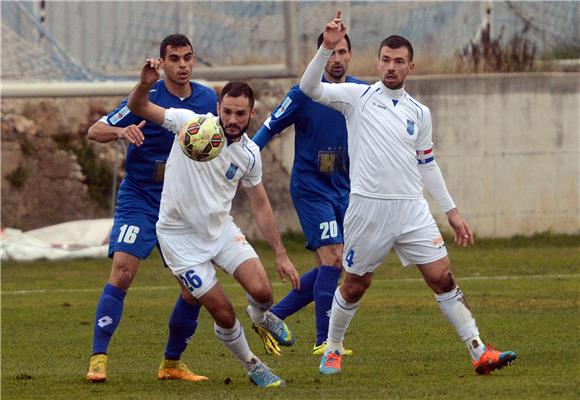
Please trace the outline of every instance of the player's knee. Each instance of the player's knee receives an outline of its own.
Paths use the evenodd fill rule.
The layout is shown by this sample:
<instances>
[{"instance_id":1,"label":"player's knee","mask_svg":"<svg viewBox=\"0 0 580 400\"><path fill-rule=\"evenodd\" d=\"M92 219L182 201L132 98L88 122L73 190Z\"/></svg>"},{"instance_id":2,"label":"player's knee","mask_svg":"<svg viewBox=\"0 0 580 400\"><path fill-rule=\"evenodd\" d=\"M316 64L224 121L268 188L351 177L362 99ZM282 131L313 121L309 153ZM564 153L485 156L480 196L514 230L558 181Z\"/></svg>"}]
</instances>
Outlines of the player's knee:
<instances>
[{"instance_id":1,"label":"player's knee","mask_svg":"<svg viewBox=\"0 0 580 400\"><path fill-rule=\"evenodd\" d=\"M209 311L212 316L217 325L223 328L227 329L231 329L235 324L236 318L235 313L231 304L213 308L208 308L208 313Z\"/></svg>"},{"instance_id":2,"label":"player's knee","mask_svg":"<svg viewBox=\"0 0 580 400\"><path fill-rule=\"evenodd\" d=\"M342 246L336 245L331 246L324 247L324 251L318 251L322 265L333 266L337 268L342 269Z\"/></svg>"},{"instance_id":3,"label":"player's knee","mask_svg":"<svg viewBox=\"0 0 580 400\"><path fill-rule=\"evenodd\" d=\"M449 266L447 265L436 278L431 284L433 287L436 293L446 293L451 291L456 288L456 284L454 279L453 274Z\"/></svg>"},{"instance_id":4,"label":"player's knee","mask_svg":"<svg viewBox=\"0 0 580 400\"><path fill-rule=\"evenodd\" d=\"M271 304L273 301L273 293L271 287L268 285L264 285L260 287L252 289L251 293L249 294L255 303L262 304Z\"/></svg>"},{"instance_id":5,"label":"player's knee","mask_svg":"<svg viewBox=\"0 0 580 400\"><path fill-rule=\"evenodd\" d=\"M128 290L131 285L134 278L135 278L137 269L132 267L127 264L118 264L113 266L110 279L110 283L124 290Z\"/></svg>"},{"instance_id":6,"label":"player's knee","mask_svg":"<svg viewBox=\"0 0 580 400\"><path fill-rule=\"evenodd\" d=\"M347 302L351 303L355 303L359 301L370 286L370 280L364 279L353 280L345 281L341 287L341 293L343 297Z\"/></svg>"}]
</instances>

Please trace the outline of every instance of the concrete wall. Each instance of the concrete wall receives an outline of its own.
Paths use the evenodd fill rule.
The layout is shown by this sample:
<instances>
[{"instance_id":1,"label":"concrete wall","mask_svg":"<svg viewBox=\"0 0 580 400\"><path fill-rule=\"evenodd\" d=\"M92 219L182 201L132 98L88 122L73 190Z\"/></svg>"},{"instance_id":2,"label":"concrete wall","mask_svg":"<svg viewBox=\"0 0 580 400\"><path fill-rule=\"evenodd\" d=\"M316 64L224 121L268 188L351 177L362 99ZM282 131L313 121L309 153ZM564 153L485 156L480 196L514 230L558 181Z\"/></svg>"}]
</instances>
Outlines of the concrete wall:
<instances>
[{"instance_id":1,"label":"concrete wall","mask_svg":"<svg viewBox=\"0 0 580 400\"><path fill-rule=\"evenodd\" d=\"M434 141L436 156L454 200L478 236L493 236L500 237L549 231L556 233L580 233L580 73L539 73L529 74L468 75L412 78L405 87L409 93L432 110ZM272 149L287 168L291 167L293 155L293 131L272 143ZM435 204L431 203L431 208L442 228L448 228L445 216L439 212Z\"/></svg>"}]
</instances>

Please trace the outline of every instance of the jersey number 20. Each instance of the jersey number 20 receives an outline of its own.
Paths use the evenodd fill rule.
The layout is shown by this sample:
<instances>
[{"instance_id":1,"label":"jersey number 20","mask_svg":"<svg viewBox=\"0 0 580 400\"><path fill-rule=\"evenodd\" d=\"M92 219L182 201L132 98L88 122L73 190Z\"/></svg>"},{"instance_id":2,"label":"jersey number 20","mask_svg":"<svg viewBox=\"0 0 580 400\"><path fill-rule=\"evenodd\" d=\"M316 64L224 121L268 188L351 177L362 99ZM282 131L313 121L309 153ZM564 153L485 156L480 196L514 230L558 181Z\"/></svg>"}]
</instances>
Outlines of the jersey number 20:
<instances>
[{"instance_id":1,"label":"jersey number 20","mask_svg":"<svg viewBox=\"0 0 580 400\"><path fill-rule=\"evenodd\" d=\"M321 239L327 239L331 237L337 237L338 233L338 227L337 222L334 220L327 222L323 222L320 224L320 228L322 231L321 235Z\"/></svg>"}]
</instances>

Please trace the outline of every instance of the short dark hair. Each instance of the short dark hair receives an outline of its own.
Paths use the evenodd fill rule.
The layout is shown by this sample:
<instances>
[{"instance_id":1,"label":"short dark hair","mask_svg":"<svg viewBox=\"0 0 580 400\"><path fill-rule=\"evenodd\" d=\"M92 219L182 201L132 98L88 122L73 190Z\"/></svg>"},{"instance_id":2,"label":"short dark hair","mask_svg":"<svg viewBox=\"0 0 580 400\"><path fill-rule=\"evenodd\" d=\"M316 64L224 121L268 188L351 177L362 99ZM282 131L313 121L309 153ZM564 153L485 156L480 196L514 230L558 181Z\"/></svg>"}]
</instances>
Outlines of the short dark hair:
<instances>
[{"instance_id":1,"label":"short dark hair","mask_svg":"<svg viewBox=\"0 0 580 400\"><path fill-rule=\"evenodd\" d=\"M176 47L184 47L189 46L193 50L192 44L186 36L182 34L171 34L163 39L160 45L160 58L163 59L165 58L167 46Z\"/></svg>"},{"instance_id":2,"label":"short dark hair","mask_svg":"<svg viewBox=\"0 0 580 400\"><path fill-rule=\"evenodd\" d=\"M318 36L317 43L317 49L318 47L319 49L323 42L323 33L322 33ZM344 39L345 37L347 44L348 50L350 53L351 49L351 42L349 37L346 33Z\"/></svg>"},{"instance_id":3,"label":"short dark hair","mask_svg":"<svg viewBox=\"0 0 580 400\"><path fill-rule=\"evenodd\" d=\"M401 36L397 35L391 35L383 40L380 45L379 50L379 56L380 58L380 53L383 47L387 46L388 47L394 49L405 47L408 49L409 57L409 61L412 61L414 55L413 48L410 42L405 38Z\"/></svg>"},{"instance_id":4,"label":"short dark hair","mask_svg":"<svg viewBox=\"0 0 580 400\"><path fill-rule=\"evenodd\" d=\"M241 81L229 81L223 88L220 93L219 99L220 104L226 95L232 97L237 97L244 96L249 99L250 108L253 109L254 105L254 92L252 88L248 83Z\"/></svg>"}]
</instances>

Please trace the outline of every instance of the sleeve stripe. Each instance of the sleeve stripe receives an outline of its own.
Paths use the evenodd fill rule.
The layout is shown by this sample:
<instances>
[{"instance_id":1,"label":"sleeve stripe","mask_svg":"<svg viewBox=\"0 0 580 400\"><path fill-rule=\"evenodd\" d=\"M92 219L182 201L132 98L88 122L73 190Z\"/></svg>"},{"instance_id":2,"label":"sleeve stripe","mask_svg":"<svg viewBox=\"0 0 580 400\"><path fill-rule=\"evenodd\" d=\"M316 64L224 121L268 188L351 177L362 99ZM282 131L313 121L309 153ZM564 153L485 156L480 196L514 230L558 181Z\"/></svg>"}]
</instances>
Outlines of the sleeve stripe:
<instances>
[{"instance_id":1,"label":"sleeve stripe","mask_svg":"<svg viewBox=\"0 0 580 400\"><path fill-rule=\"evenodd\" d=\"M433 161L434 159L434 157L428 157L430 158L422 159L417 159L419 165L420 164L426 164Z\"/></svg>"},{"instance_id":2,"label":"sleeve stripe","mask_svg":"<svg viewBox=\"0 0 580 400\"><path fill-rule=\"evenodd\" d=\"M417 149L416 154L420 156L424 155L428 155L428 154L432 153L432 148L428 148L430 149L422 150L418 150Z\"/></svg>"}]
</instances>

